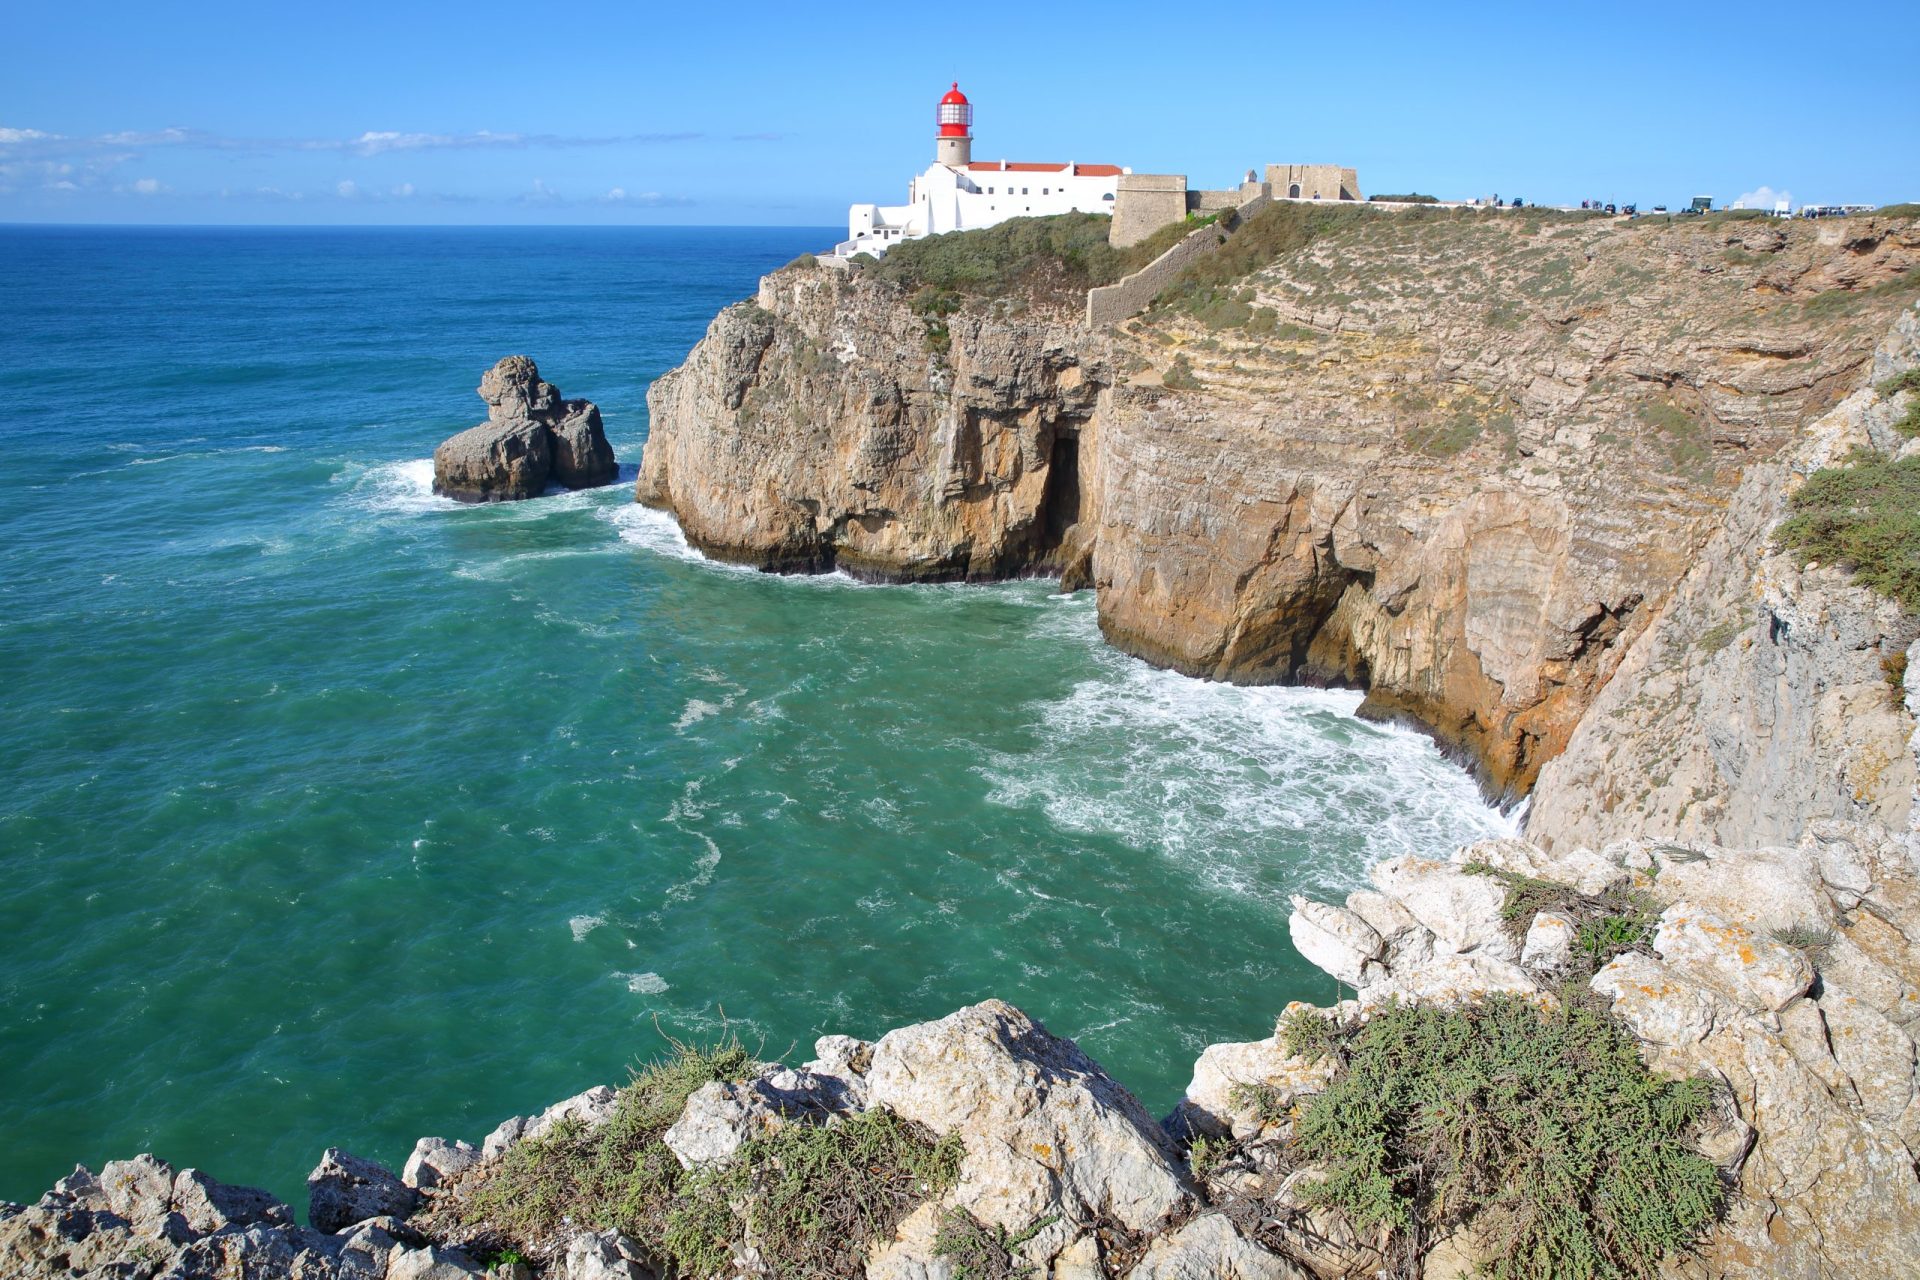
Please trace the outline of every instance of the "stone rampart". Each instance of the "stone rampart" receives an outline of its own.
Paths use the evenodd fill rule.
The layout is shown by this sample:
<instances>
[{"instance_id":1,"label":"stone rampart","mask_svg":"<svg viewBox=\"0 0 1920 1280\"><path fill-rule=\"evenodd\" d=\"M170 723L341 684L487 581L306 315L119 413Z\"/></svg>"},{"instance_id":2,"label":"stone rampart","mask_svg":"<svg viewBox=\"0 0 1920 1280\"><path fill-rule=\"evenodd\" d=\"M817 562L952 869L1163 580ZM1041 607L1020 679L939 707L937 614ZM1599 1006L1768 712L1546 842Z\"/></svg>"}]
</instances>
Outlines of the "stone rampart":
<instances>
[{"instance_id":1,"label":"stone rampart","mask_svg":"<svg viewBox=\"0 0 1920 1280\"><path fill-rule=\"evenodd\" d=\"M1263 192L1222 213L1216 221L1193 231L1150 263L1112 285L1090 289L1087 302L1087 324L1094 329L1113 325L1142 311L1191 262L1218 251L1244 220L1273 202L1272 198Z\"/></svg>"},{"instance_id":2,"label":"stone rampart","mask_svg":"<svg viewBox=\"0 0 1920 1280\"><path fill-rule=\"evenodd\" d=\"M1185 175L1127 174L1118 178L1112 226L1109 233L1109 243L1116 247L1124 248L1145 240L1161 227L1183 219L1191 205Z\"/></svg>"},{"instance_id":3,"label":"stone rampart","mask_svg":"<svg viewBox=\"0 0 1920 1280\"><path fill-rule=\"evenodd\" d=\"M1363 199L1358 183L1356 169L1332 165L1316 164L1268 164L1265 171L1267 184L1277 198L1359 201Z\"/></svg>"}]
</instances>

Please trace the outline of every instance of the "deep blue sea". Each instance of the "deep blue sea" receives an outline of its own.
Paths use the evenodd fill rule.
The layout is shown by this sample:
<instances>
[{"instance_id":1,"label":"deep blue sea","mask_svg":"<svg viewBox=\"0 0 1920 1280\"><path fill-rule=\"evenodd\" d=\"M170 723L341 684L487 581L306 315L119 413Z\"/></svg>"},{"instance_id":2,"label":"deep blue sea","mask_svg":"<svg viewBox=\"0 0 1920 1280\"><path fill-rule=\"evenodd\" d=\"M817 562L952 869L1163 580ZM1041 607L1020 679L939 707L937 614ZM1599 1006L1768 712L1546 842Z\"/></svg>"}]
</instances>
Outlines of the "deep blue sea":
<instances>
[{"instance_id":1,"label":"deep blue sea","mask_svg":"<svg viewBox=\"0 0 1920 1280\"><path fill-rule=\"evenodd\" d=\"M70 1167L148 1151L304 1202L303 1175L332 1143L397 1165L423 1133L466 1138L624 1071L663 1044L732 1026L770 1058L803 1059L823 1031L868 1035L999 995L1076 1038L1159 1113L1175 1102L1204 1043L1265 1036L1286 1001L1334 994L1287 941L1287 894L1353 888L1371 860L1509 829L1420 735L1354 719L1354 694L1215 686L1154 670L1102 646L1090 594L1061 598L1049 582L896 588L765 576L704 563L665 517L631 503L631 474L647 431L644 392L762 272L833 240L832 229L88 229L0 227L0 391L10 411L0 497L0 1199L29 1200ZM597 401L624 467L620 486L509 505L464 509L429 494L433 445L483 418L479 374L509 353L529 353L563 393Z\"/></svg>"}]
</instances>

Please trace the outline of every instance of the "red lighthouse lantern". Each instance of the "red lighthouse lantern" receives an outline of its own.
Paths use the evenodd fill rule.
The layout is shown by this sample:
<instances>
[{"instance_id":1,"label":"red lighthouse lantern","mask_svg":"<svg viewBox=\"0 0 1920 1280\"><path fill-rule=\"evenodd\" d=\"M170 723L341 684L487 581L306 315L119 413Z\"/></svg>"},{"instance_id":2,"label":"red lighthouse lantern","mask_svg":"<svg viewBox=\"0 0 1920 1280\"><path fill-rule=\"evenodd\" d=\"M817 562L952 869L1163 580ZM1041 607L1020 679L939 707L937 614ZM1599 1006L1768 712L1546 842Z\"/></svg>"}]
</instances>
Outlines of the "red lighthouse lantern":
<instances>
[{"instance_id":1,"label":"red lighthouse lantern","mask_svg":"<svg viewBox=\"0 0 1920 1280\"><path fill-rule=\"evenodd\" d=\"M936 141L936 158L939 163L958 168L970 164L972 135L973 107L954 81L949 92L941 98L937 110L938 131Z\"/></svg>"},{"instance_id":2,"label":"red lighthouse lantern","mask_svg":"<svg viewBox=\"0 0 1920 1280\"><path fill-rule=\"evenodd\" d=\"M961 137L970 136L970 128L973 121L973 107L954 81L951 90L941 98L938 108L937 119L939 126L939 135L943 137Z\"/></svg>"}]
</instances>

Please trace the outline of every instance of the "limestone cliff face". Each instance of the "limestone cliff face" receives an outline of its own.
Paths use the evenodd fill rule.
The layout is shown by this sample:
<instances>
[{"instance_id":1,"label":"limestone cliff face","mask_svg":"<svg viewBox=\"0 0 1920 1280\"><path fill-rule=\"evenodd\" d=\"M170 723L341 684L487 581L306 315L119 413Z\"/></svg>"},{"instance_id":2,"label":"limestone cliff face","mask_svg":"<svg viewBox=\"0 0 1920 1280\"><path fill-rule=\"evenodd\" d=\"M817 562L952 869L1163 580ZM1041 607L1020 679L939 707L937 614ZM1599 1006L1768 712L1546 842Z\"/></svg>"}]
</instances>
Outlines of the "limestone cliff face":
<instances>
[{"instance_id":1,"label":"limestone cliff face","mask_svg":"<svg viewBox=\"0 0 1920 1280\"><path fill-rule=\"evenodd\" d=\"M1213 311L1151 313L1114 335L1087 332L1068 316L995 303L952 316L947 350L929 351L928 324L898 289L820 268L768 276L755 302L725 311L684 365L656 384L638 498L675 511L693 543L716 555L784 571L843 567L876 578L979 578L1062 570L1070 586L1094 585L1104 632L1119 648L1196 675L1243 682L1320 681L1364 685L1371 713L1410 716L1465 754L1496 793L1526 794L1683 578L1711 548L1751 537L1727 499L1837 402L1860 387L1876 343L1911 296L1920 232L1906 219L1790 228L1768 221L1662 226L1383 215L1334 231L1250 277Z\"/></svg>"},{"instance_id":2,"label":"limestone cliff face","mask_svg":"<svg viewBox=\"0 0 1920 1280\"><path fill-rule=\"evenodd\" d=\"M685 364L656 382L648 395L653 429L642 458L638 498L674 511L692 544L717 557L781 571L846 570L857 575L912 580L991 579L1053 569L1078 507L1076 460L1079 437L1110 374L1099 343L1088 343L1066 316L954 316L948 353L929 351L927 325L894 289L819 268L783 271L763 280L757 300L723 311Z\"/></svg>"},{"instance_id":3,"label":"limestone cliff face","mask_svg":"<svg viewBox=\"0 0 1920 1280\"><path fill-rule=\"evenodd\" d=\"M1707 839L1746 845L1792 843L1813 820L1849 818L1904 832L1913 820L1915 707L1920 705L1920 677L1911 660L1920 622L1831 567L1800 567L1769 540L1802 476L1863 447L1889 452L1912 447L1890 429L1895 408L1871 386L1920 363L1920 311L1908 310L1878 347L1865 386L1824 415L1775 460L1752 469L1734 495L1725 520L1559 757L1542 774L1527 825L1533 838L1557 847L1597 843L1626 823L1650 838Z\"/></svg>"}]
</instances>

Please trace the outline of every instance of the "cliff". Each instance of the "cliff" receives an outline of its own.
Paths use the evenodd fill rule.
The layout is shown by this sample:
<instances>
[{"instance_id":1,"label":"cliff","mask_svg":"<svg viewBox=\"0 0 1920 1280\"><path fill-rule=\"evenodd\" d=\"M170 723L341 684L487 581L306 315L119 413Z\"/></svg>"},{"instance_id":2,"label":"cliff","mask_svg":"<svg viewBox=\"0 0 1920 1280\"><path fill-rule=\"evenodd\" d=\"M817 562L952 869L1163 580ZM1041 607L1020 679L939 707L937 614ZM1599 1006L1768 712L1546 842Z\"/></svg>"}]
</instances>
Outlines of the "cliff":
<instances>
[{"instance_id":1,"label":"cliff","mask_svg":"<svg viewBox=\"0 0 1920 1280\"><path fill-rule=\"evenodd\" d=\"M638 481L638 500L673 510L691 543L711 556L780 571L830 571L894 580L987 580L1056 569L1065 535L1076 521L1078 439L1112 374L1097 343L1089 347L1068 309L1040 315L970 314L952 320L948 353L930 352L928 319L912 311L897 290L822 269L789 269L763 279L757 299L722 311L684 365L661 377L648 392L652 422L676 424L650 433Z\"/></svg>"},{"instance_id":2,"label":"cliff","mask_svg":"<svg viewBox=\"0 0 1920 1280\"><path fill-rule=\"evenodd\" d=\"M1920 620L1853 581L1841 566L1802 565L1768 537L1807 473L1837 464L1856 450L1911 454L1915 446L1893 430L1896 408L1875 387L1920 363L1920 312L1907 310L1877 347L1862 386L1812 423L1772 459L1751 469L1733 495L1725 518L1557 759L1543 773L1527 826L1535 837L1554 846L1600 842L1630 814L1635 831L1649 838L1702 839L1749 845L1794 842L1815 819L1846 817L1905 832L1915 816L1914 706L1905 676Z\"/></svg>"},{"instance_id":3,"label":"cliff","mask_svg":"<svg viewBox=\"0 0 1920 1280\"><path fill-rule=\"evenodd\" d=\"M1470 759L1496 794L1524 796L1680 581L1734 517L1728 496L1862 382L1876 343L1915 291L1920 232L1909 219L1812 226L1741 220L1650 226L1593 221L1403 214L1350 218L1220 288L1194 291L1109 335L1076 326L1070 309L1014 298L974 301L936 323L912 289L823 268L782 270L763 281L756 301L724 311L683 366L656 383L637 497L675 512L693 543L716 556L783 570L843 569L874 578L985 578L1051 571L1097 591L1102 629L1117 647L1194 675L1245 682L1339 682L1365 686L1369 713L1410 716ZM1255 239L1294 208L1262 213L1238 234Z\"/></svg>"}]
</instances>

